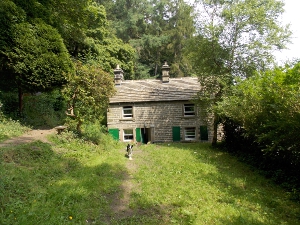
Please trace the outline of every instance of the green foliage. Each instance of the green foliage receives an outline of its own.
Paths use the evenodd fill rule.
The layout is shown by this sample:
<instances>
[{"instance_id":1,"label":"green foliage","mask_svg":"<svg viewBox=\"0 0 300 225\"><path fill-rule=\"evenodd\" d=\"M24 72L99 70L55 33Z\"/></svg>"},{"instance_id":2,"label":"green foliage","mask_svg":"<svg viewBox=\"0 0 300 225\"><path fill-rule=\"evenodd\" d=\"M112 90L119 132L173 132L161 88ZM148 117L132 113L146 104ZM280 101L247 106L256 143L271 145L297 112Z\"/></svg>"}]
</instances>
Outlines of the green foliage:
<instances>
[{"instance_id":1,"label":"green foliage","mask_svg":"<svg viewBox=\"0 0 300 225\"><path fill-rule=\"evenodd\" d=\"M226 73L237 76L244 77L248 77L252 75L257 71L263 71L269 66L273 59L272 55L274 50L283 49L288 41L291 33L287 26L281 25L279 20L280 16L283 12L283 2L275 0L251 0L221 1L199 0L199 5L201 9L198 19L198 29L199 36L208 40L211 51L212 60L206 62L209 64L213 63L215 67L223 70L226 69ZM197 57L197 60L202 61L201 56L193 55ZM198 72L202 72L200 67ZM223 56L224 51L227 54ZM200 51L196 49L201 55Z\"/></svg>"},{"instance_id":2,"label":"green foliage","mask_svg":"<svg viewBox=\"0 0 300 225\"><path fill-rule=\"evenodd\" d=\"M274 50L282 49L288 41L291 33L288 27L281 25L279 20L280 16L283 12L283 2L275 0L248 0L222 1L201 0L196 1L200 9L197 24L197 34L188 45L186 52L190 60L195 73L199 78L200 83L203 87L199 95L199 100L211 101L210 105L214 105L222 100L222 98L236 81L240 78L245 78L253 76L256 71L264 71L272 65ZM214 131L213 144L216 144L217 138L217 125L219 118L215 113L214 118Z\"/></svg>"},{"instance_id":3,"label":"green foliage","mask_svg":"<svg viewBox=\"0 0 300 225\"><path fill-rule=\"evenodd\" d=\"M21 118L18 117L20 116L17 109L18 101L17 94L13 92L0 92L0 100L2 104L1 109L2 112L6 117L17 120Z\"/></svg>"},{"instance_id":4,"label":"green foliage","mask_svg":"<svg viewBox=\"0 0 300 225\"><path fill-rule=\"evenodd\" d=\"M18 121L15 121L11 119L7 119L3 114L2 115L0 110L0 142L4 141L10 138L22 135L24 133L30 129L31 128L21 125L22 124Z\"/></svg>"},{"instance_id":5,"label":"green foliage","mask_svg":"<svg viewBox=\"0 0 300 225\"><path fill-rule=\"evenodd\" d=\"M253 145L261 151L266 159L265 163L271 165L272 170L281 169L291 173L295 173L299 170L300 164L300 142L298 136L300 125L299 85L300 85L299 79L300 75L299 70L299 63L294 68L286 70L278 68L252 77L240 82L233 88L231 96L224 97L222 102L219 103L217 107L219 114L231 120L243 129L240 135L252 140Z\"/></svg>"},{"instance_id":6,"label":"green foliage","mask_svg":"<svg viewBox=\"0 0 300 225\"><path fill-rule=\"evenodd\" d=\"M92 64L86 64L84 65L77 61L76 68L76 73L65 87L63 91L65 97L68 103L67 115L71 116L76 122L76 128L78 132L81 132L81 125L85 122L92 122L100 120L103 116L108 105L109 97L115 92L114 86L114 82L112 76L104 71L96 65Z\"/></svg>"},{"instance_id":7,"label":"green foliage","mask_svg":"<svg viewBox=\"0 0 300 225\"><path fill-rule=\"evenodd\" d=\"M68 79L68 75L72 70L73 66L66 49L60 36L53 28L40 21L37 21L32 24L26 22L18 24L14 26L12 40L13 38L13 46L4 53L7 58L7 67L10 72L7 73L6 79L9 80L13 80L18 87L30 92L44 91L58 87L66 83ZM3 78L2 82L5 81Z\"/></svg>"},{"instance_id":8,"label":"green foliage","mask_svg":"<svg viewBox=\"0 0 300 225\"><path fill-rule=\"evenodd\" d=\"M85 61L91 59L97 62L105 72L112 72L112 70L118 63L125 72L125 76L131 77L133 73L133 64L134 50L130 45L126 44L120 39L117 38L111 30L108 22L106 18L106 12L104 7L94 1L85 0L81 1L68 0L66 1L54 1L50 8L53 16L51 25L55 27L61 35L70 54L76 59Z\"/></svg>"},{"instance_id":9,"label":"green foliage","mask_svg":"<svg viewBox=\"0 0 300 225\"><path fill-rule=\"evenodd\" d=\"M18 120L23 124L34 127L52 127L63 124L66 118L65 110L66 108L66 102L58 90L56 90L47 93L27 94L24 97L24 106L23 111L21 117L17 108L18 103L17 94L13 92L4 92L0 93L0 98L3 105L1 106L2 111L5 116L13 119Z\"/></svg>"},{"instance_id":10,"label":"green foliage","mask_svg":"<svg viewBox=\"0 0 300 225\"><path fill-rule=\"evenodd\" d=\"M160 73L160 66L166 59L171 66L171 76L177 77L190 75L189 64L182 52L186 40L192 36L194 32L194 26L192 14L193 8L181 0L175 1L159 1L153 0L149 1L145 0L139 1L126 0L108 1L103 1L97 0L106 7L108 16L116 32L116 35L124 41L134 47L136 51L134 79L140 79L152 77L157 77Z\"/></svg>"},{"instance_id":11,"label":"green foliage","mask_svg":"<svg viewBox=\"0 0 300 225\"><path fill-rule=\"evenodd\" d=\"M86 124L83 126L83 131L82 136L83 138L96 144L99 145L103 146L105 150L106 149L109 148L109 144L111 144L113 139L112 138L110 134L109 136L107 132L106 131L106 127L105 127L98 122L94 123Z\"/></svg>"},{"instance_id":12,"label":"green foliage","mask_svg":"<svg viewBox=\"0 0 300 225\"><path fill-rule=\"evenodd\" d=\"M66 117L65 111L66 107L66 102L58 90L47 93L40 93L36 95L28 95L24 97L24 106L23 113L24 119L21 121L34 127L50 127L52 128L58 125L64 124Z\"/></svg>"}]
</instances>

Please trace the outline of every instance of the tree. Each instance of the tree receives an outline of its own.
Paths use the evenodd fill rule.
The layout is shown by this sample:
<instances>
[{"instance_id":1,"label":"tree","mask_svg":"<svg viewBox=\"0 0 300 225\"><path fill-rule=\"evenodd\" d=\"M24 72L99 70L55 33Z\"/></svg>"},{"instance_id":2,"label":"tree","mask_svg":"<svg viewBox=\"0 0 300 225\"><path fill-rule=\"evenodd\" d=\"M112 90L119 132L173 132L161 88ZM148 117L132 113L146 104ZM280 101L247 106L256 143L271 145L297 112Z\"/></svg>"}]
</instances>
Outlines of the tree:
<instances>
[{"instance_id":1,"label":"tree","mask_svg":"<svg viewBox=\"0 0 300 225\"><path fill-rule=\"evenodd\" d=\"M283 10L283 2L275 0L235 0L231 1L217 0L199 0L197 5L201 6L197 30L198 34L191 43L187 51L195 72L199 78L202 87L207 86L200 95L205 97L214 95L214 103L221 101L226 89L234 84L236 77L246 78L252 76L257 71L263 71L271 65L273 58L272 52L277 49L282 49L289 40L290 32L287 26L281 26L278 19ZM215 134L213 143L216 143L217 115L215 114L214 134Z\"/></svg>"},{"instance_id":2,"label":"tree","mask_svg":"<svg viewBox=\"0 0 300 225\"><path fill-rule=\"evenodd\" d=\"M73 64L71 57L86 63L90 61L96 61L104 71L109 72L118 64L124 68L125 74L128 78L132 77L133 71L133 66L134 50L129 44L125 44L112 33L106 18L105 8L93 1L87 0L80 1L70 0L63 1L57 0L46 1L42 0L32 0L28 1L14 0L5 0L0 2L0 24L1 28L0 33L0 65L2 89L6 86L15 88L19 88L21 101L23 91L32 92L43 91L47 91L60 86L68 82L69 74L73 72Z\"/></svg>"},{"instance_id":3,"label":"tree","mask_svg":"<svg viewBox=\"0 0 300 225\"><path fill-rule=\"evenodd\" d=\"M191 75L191 69L190 64L188 60L183 53L184 53L184 48L188 40L191 39L195 32L194 22L192 14L193 12L193 8L187 4L182 0L175 0L170 7L170 11L173 13L169 21L169 27L167 33L170 38L170 42L168 43L167 48L168 53L166 59L170 62L171 68L171 72L174 77L178 77L189 76Z\"/></svg>"},{"instance_id":4,"label":"tree","mask_svg":"<svg viewBox=\"0 0 300 225\"><path fill-rule=\"evenodd\" d=\"M92 122L93 121L100 120L108 105L109 99L115 91L113 77L109 74L103 71L98 65L94 64L82 64L79 60L76 64L76 72L70 81L66 86L63 91L64 95L67 100L68 104L67 115L73 118L76 122L76 128L78 132L81 132L81 125L86 121Z\"/></svg>"},{"instance_id":5,"label":"tree","mask_svg":"<svg viewBox=\"0 0 300 225\"><path fill-rule=\"evenodd\" d=\"M122 66L126 76L132 77L134 67L133 63L134 57L134 50L130 45L125 43L114 35L106 17L106 12L104 6L95 1L83 0L85 1L68 0L64 1L56 0L52 0L54 4L51 4L50 11L52 16L50 21L52 26L56 28L62 36L65 44L70 54L75 58L79 60L85 60L85 58L91 58L99 63L104 71L109 72L118 64Z\"/></svg>"},{"instance_id":6,"label":"tree","mask_svg":"<svg viewBox=\"0 0 300 225\"><path fill-rule=\"evenodd\" d=\"M185 76L190 75L189 64L182 52L185 44L185 40L189 39L194 33L194 26L192 14L192 7L188 5L182 0L174 0L170 1L162 0L161 1L155 0L150 1L146 0L139 1L133 0L120 0L114 1L96 0L107 7L108 11L108 17L111 21L118 37L125 42L130 44L136 50L135 67L135 72L134 79L148 78L149 76L156 77L160 73L161 63L166 60L171 64L171 75L175 77L180 76Z\"/></svg>"},{"instance_id":7,"label":"tree","mask_svg":"<svg viewBox=\"0 0 300 225\"><path fill-rule=\"evenodd\" d=\"M36 20L29 23L21 19L17 20L14 19L14 12L16 18L25 18L19 16L22 11L11 2L7 1L5 3L9 10L1 17L1 25L8 21L8 36L5 36L0 51L0 58L2 63L1 74L1 79L2 87L9 84L10 88L17 88L19 91L19 110L22 111L22 97L24 91L30 92L47 91L61 86L67 82L69 73L72 73L73 65L61 37L55 29L40 20Z\"/></svg>"},{"instance_id":8,"label":"tree","mask_svg":"<svg viewBox=\"0 0 300 225\"><path fill-rule=\"evenodd\" d=\"M232 89L232 95L223 98L223 101L217 104L218 113L223 117L228 118L243 129L242 137L252 137L252 142L256 142L259 146L264 155L274 162L291 167L300 166L300 142L298 136L300 128L300 104L299 100L300 82L300 62L292 68L278 68L262 73L257 74L243 81L239 82Z\"/></svg>"}]
</instances>

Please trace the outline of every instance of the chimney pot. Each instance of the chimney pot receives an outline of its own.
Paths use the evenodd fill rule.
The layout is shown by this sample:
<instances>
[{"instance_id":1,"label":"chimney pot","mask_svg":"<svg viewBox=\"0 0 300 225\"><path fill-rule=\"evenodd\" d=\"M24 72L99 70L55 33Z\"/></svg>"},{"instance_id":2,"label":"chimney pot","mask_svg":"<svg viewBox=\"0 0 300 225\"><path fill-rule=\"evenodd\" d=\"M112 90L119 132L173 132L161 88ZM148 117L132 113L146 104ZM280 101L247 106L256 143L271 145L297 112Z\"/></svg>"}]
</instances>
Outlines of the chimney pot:
<instances>
[{"instance_id":1,"label":"chimney pot","mask_svg":"<svg viewBox=\"0 0 300 225\"><path fill-rule=\"evenodd\" d=\"M168 64L167 65L167 61L165 61L163 66L162 67L162 82L164 83L168 83L169 81L169 76L170 78L169 74L170 68Z\"/></svg>"},{"instance_id":2,"label":"chimney pot","mask_svg":"<svg viewBox=\"0 0 300 225\"><path fill-rule=\"evenodd\" d=\"M114 71L114 77L115 85L121 85L121 83L123 79L123 73L124 73L122 69L121 69L119 65L117 65L115 70Z\"/></svg>"}]
</instances>

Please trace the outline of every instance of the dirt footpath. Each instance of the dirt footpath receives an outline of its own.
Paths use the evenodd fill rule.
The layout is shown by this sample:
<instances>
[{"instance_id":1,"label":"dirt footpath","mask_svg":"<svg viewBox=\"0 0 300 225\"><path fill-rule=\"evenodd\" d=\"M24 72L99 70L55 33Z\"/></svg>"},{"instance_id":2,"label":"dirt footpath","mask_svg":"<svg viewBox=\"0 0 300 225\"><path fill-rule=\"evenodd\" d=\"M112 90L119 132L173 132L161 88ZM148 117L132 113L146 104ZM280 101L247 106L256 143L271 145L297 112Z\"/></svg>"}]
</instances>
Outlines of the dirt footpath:
<instances>
[{"instance_id":1,"label":"dirt footpath","mask_svg":"<svg viewBox=\"0 0 300 225\"><path fill-rule=\"evenodd\" d=\"M35 129L27 132L21 136L12 138L1 143L0 142L0 147L5 147L5 146L22 144L31 142L39 140L43 142L50 143L47 139L47 137L49 134L53 134L57 132L56 131L55 129Z\"/></svg>"}]
</instances>

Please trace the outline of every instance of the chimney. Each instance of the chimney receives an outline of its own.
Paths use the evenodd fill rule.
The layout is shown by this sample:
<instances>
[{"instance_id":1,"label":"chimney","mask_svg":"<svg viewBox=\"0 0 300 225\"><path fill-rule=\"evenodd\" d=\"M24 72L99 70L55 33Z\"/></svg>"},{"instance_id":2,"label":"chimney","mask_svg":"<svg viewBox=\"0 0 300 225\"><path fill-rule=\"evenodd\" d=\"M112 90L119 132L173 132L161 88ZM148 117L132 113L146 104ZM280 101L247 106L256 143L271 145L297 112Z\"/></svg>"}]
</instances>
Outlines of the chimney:
<instances>
[{"instance_id":1,"label":"chimney","mask_svg":"<svg viewBox=\"0 0 300 225\"><path fill-rule=\"evenodd\" d=\"M170 68L168 64L167 65L167 61L165 61L163 66L162 67L162 82L164 83L168 83L169 81L169 76L170 78L169 74Z\"/></svg>"},{"instance_id":2,"label":"chimney","mask_svg":"<svg viewBox=\"0 0 300 225\"><path fill-rule=\"evenodd\" d=\"M123 79L123 71L118 64L116 68L114 71L114 77L115 85L121 85L121 83Z\"/></svg>"}]
</instances>

